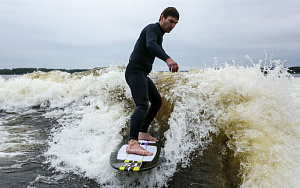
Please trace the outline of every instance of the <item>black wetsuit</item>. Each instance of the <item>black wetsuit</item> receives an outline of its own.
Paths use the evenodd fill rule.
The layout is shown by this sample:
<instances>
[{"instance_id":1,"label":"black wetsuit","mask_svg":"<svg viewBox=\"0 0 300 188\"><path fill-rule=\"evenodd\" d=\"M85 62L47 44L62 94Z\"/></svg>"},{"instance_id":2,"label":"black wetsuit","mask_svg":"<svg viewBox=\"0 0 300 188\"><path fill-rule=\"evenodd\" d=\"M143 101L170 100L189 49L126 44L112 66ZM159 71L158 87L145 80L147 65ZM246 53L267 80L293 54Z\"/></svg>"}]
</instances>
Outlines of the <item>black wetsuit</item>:
<instances>
[{"instance_id":1,"label":"black wetsuit","mask_svg":"<svg viewBox=\"0 0 300 188\"><path fill-rule=\"evenodd\" d=\"M166 62L169 57L165 52L162 47L163 38L164 32L158 23L155 24L150 24L143 29L136 43L133 51L130 57L129 62L126 69L125 76L127 82L130 88L136 107L130 121L130 139L138 140L138 136L139 132L144 132L146 133L151 122L154 118L159 110L162 104L161 97L156 87L151 80L147 75L151 72L153 63L156 56ZM149 100L151 104L148 109Z\"/></svg>"}]
</instances>

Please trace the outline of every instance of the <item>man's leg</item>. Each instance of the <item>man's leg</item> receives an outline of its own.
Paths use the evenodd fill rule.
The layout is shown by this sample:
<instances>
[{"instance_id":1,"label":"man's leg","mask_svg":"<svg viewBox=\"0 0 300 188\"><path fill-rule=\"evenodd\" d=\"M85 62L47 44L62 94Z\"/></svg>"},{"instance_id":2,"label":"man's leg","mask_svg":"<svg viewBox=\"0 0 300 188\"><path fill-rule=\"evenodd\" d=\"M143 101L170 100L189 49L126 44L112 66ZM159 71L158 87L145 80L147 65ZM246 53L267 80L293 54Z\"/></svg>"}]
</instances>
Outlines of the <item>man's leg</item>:
<instances>
[{"instance_id":1,"label":"man's leg","mask_svg":"<svg viewBox=\"0 0 300 188\"><path fill-rule=\"evenodd\" d=\"M139 139L145 139L153 141L159 141L155 138L154 138L147 133L150 123L151 123L157 114L162 104L162 100L160 95L156 87L150 78L148 78L147 80L149 99L151 104L147 111L142 125L140 129Z\"/></svg>"},{"instance_id":2,"label":"man's leg","mask_svg":"<svg viewBox=\"0 0 300 188\"><path fill-rule=\"evenodd\" d=\"M131 90L133 98L135 102L136 106L136 108L131 118L130 123L130 136L128 144L126 151L127 153L132 154L146 155L149 156L154 154L148 151L147 151L140 146L138 142L139 131L142 123L143 123L146 111L147 111L148 105L148 91L147 78L145 74L141 72L133 72L135 73L126 74L126 80Z\"/></svg>"},{"instance_id":3,"label":"man's leg","mask_svg":"<svg viewBox=\"0 0 300 188\"><path fill-rule=\"evenodd\" d=\"M146 75L142 73L136 72L138 73L133 73L127 76L126 80L131 90L132 96L136 105L135 111L131 117L130 124L130 139L133 139L138 140L138 134L141 126L144 120L145 114L148 108L148 88Z\"/></svg>"}]
</instances>

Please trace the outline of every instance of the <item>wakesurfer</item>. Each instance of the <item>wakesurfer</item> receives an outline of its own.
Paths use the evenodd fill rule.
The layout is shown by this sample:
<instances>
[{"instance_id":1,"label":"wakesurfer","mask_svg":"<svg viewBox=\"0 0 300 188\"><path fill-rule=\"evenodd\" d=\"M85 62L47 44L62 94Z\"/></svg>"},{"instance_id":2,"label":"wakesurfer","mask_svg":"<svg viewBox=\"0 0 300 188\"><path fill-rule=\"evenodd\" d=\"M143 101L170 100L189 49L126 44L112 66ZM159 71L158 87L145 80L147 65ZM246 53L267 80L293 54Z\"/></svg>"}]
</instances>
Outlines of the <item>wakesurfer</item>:
<instances>
[{"instance_id":1,"label":"wakesurfer","mask_svg":"<svg viewBox=\"0 0 300 188\"><path fill-rule=\"evenodd\" d=\"M126 151L129 154L137 154L146 156L150 156L154 154L148 151L147 151L140 146L138 140L146 140L158 142L158 140L150 135L147 131L150 124L158 112L162 104L162 99L155 85L148 76L152 69L152 67L155 57L165 61L171 72L177 72L179 69L177 62L172 59L169 55L167 55L162 46L163 36L166 33L170 33L179 21L179 14L175 7L168 7L160 14L159 22L147 25L141 32L132 52L125 73L126 82L130 87L133 99L136 105L136 107L131 117L130 124L130 135L128 145ZM150 100L150 105L148 108L149 102Z\"/></svg>"}]
</instances>

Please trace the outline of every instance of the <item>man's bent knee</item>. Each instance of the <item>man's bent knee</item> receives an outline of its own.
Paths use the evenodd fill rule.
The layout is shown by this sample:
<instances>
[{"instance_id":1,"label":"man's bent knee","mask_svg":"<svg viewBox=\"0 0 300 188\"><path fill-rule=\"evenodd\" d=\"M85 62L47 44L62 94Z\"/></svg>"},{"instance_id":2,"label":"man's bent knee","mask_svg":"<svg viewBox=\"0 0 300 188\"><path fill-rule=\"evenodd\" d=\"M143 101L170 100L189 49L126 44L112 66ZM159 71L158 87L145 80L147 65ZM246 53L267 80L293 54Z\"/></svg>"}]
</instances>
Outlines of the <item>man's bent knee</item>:
<instances>
[{"instance_id":1,"label":"man's bent knee","mask_svg":"<svg viewBox=\"0 0 300 188\"><path fill-rule=\"evenodd\" d=\"M144 112L145 113L146 112L148 108L148 104L142 104L144 103L140 104L137 104L136 106L136 110L139 110Z\"/></svg>"}]
</instances>

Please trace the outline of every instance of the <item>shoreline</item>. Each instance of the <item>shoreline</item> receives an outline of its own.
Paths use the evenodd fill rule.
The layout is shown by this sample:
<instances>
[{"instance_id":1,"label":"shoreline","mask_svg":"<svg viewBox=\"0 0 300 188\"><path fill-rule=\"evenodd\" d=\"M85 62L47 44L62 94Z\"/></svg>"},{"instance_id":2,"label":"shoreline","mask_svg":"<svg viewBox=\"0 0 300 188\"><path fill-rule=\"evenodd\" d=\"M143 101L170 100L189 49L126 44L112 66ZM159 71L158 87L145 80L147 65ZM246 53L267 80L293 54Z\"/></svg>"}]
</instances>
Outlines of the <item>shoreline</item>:
<instances>
[{"instance_id":1,"label":"shoreline","mask_svg":"<svg viewBox=\"0 0 300 188\"><path fill-rule=\"evenodd\" d=\"M39 68L14 68L12 69L0 69L0 75L20 75L32 73L37 71L48 72L55 71L60 71L69 73L82 72L92 70L90 69L57 69Z\"/></svg>"},{"instance_id":2,"label":"shoreline","mask_svg":"<svg viewBox=\"0 0 300 188\"><path fill-rule=\"evenodd\" d=\"M55 71L60 71L69 73L82 72L91 70L93 69L57 69L39 68L14 68L12 69L0 69L0 75L21 75L31 73L38 71L46 72ZM300 74L300 67L298 66L294 67L284 67L289 70L286 71L291 74ZM264 68L261 68L262 71L264 71Z\"/></svg>"}]
</instances>

